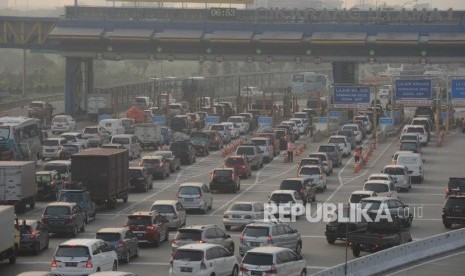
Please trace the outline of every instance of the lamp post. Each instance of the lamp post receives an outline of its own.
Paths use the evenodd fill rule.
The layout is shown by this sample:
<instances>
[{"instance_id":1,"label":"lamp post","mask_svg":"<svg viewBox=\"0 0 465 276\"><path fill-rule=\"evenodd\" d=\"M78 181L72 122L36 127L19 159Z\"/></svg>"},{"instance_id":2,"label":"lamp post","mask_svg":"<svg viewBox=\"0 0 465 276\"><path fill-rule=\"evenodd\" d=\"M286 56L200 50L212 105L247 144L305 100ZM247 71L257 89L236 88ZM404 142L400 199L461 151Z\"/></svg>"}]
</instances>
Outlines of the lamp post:
<instances>
[{"instance_id":1,"label":"lamp post","mask_svg":"<svg viewBox=\"0 0 465 276\"><path fill-rule=\"evenodd\" d=\"M416 3L419 1L417 0L412 0L404 2L401 6L401 8L403 8L407 5L411 4Z\"/></svg>"}]
</instances>

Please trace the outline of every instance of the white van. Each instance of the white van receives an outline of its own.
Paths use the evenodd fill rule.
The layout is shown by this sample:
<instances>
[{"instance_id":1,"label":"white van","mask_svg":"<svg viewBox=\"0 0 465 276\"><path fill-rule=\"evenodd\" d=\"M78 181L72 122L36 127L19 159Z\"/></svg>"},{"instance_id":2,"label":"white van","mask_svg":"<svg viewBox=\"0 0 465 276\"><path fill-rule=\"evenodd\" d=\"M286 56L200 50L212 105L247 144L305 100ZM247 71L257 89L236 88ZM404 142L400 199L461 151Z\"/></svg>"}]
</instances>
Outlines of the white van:
<instances>
[{"instance_id":1,"label":"white van","mask_svg":"<svg viewBox=\"0 0 465 276\"><path fill-rule=\"evenodd\" d=\"M99 124L100 129L107 133L110 137L111 136L118 134L123 134L125 133L125 129L123 125L123 123L121 119L104 119L100 121Z\"/></svg>"},{"instance_id":2,"label":"white van","mask_svg":"<svg viewBox=\"0 0 465 276\"><path fill-rule=\"evenodd\" d=\"M398 195L397 190L393 182L392 181L380 180L369 180L364 183L363 191L372 191L376 193L379 197L387 197L394 198L398 199Z\"/></svg>"},{"instance_id":3,"label":"white van","mask_svg":"<svg viewBox=\"0 0 465 276\"><path fill-rule=\"evenodd\" d=\"M405 125L403 129L403 133L418 133L420 136L420 143L423 145L421 146L426 146L429 140L429 135L427 131L426 130L424 125Z\"/></svg>"},{"instance_id":4,"label":"white van","mask_svg":"<svg viewBox=\"0 0 465 276\"><path fill-rule=\"evenodd\" d=\"M112 135L111 144L121 144L124 148L128 149L129 154L129 158L132 159L136 157L140 157L141 153L141 149L140 145L139 140L134 134L118 134L113 136Z\"/></svg>"},{"instance_id":5,"label":"white van","mask_svg":"<svg viewBox=\"0 0 465 276\"><path fill-rule=\"evenodd\" d=\"M397 164L406 166L408 168L412 182L415 180L419 183L422 183L424 178L424 168L423 163L424 161L419 153L402 153L398 155L397 160Z\"/></svg>"},{"instance_id":6,"label":"white van","mask_svg":"<svg viewBox=\"0 0 465 276\"><path fill-rule=\"evenodd\" d=\"M144 110L149 108L153 106L153 102L151 101L150 97L142 96L138 96L133 99L132 105L140 109Z\"/></svg>"}]
</instances>

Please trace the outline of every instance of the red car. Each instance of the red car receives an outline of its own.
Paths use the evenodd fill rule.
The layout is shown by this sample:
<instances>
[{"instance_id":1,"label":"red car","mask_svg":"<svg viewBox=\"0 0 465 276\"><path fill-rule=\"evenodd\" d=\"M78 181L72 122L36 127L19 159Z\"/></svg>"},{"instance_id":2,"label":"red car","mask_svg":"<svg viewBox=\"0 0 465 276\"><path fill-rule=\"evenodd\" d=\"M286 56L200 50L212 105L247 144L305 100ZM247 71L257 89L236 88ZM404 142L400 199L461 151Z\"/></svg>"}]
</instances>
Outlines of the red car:
<instances>
[{"instance_id":1,"label":"red car","mask_svg":"<svg viewBox=\"0 0 465 276\"><path fill-rule=\"evenodd\" d=\"M227 168L233 168L238 175L244 178L248 178L251 174L251 165L247 157L246 156L238 155L232 155L234 156L230 156L225 160L224 167Z\"/></svg>"},{"instance_id":2,"label":"red car","mask_svg":"<svg viewBox=\"0 0 465 276\"><path fill-rule=\"evenodd\" d=\"M134 235L138 238L139 242L144 242L148 243L153 244L154 247L158 247L162 241L169 241L169 235L168 224L169 220L164 216L159 213L155 212L140 211L136 211L127 217L127 221L125 226L132 231Z\"/></svg>"}]
</instances>

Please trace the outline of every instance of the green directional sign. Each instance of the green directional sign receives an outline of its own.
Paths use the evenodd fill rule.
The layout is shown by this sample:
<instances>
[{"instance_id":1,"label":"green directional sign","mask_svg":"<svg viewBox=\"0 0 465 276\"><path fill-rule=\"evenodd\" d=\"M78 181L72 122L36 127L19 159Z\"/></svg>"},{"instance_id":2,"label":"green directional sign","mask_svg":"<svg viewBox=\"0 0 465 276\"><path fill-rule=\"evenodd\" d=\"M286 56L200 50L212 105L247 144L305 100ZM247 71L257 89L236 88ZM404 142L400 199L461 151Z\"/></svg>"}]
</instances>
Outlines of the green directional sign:
<instances>
[{"instance_id":1,"label":"green directional sign","mask_svg":"<svg viewBox=\"0 0 465 276\"><path fill-rule=\"evenodd\" d=\"M112 46L108 46L107 49L108 52L112 52L113 51L113 47Z\"/></svg>"},{"instance_id":2,"label":"green directional sign","mask_svg":"<svg viewBox=\"0 0 465 276\"><path fill-rule=\"evenodd\" d=\"M368 52L370 56L374 56L375 55L375 51L373 50L371 50Z\"/></svg>"},{"instance_id":3,"label":"green directional sign","mask_svg":"<svg viewBox=\"0 0 465 276\"><path fill-rule=\"evenodd\" d=\"M427 56L427 51L426 50L422 50L420 53L420 55L424 57Z\"/></svg>"},{"instance_id":4,"label":"green directional sign","mask_svg":"<svg viewBox=\"0 0 465 276\"><path fill-rule=\"evenodd\" d=\"M311 49L307 49L306 51L306 55L309 55L309 57L312 53Z\"/></svg>"},{"instance_id":5,"label":"green directional sign","mask_svg":"<svg viewBox=\"0 0 465 276\"><path fill-rule=\"evenodd\" d=\"M212 49L211 48L207 48L206 51L207 54L211 54L212 53Z\"/></svg>"},{"instance_id":6,"label":"green directional sign","mask_svg":"<svg viewBox=\"0 0 465 276\"><path fill-rule=\"evenodd\" d=\"M159 46L156 48L156 52L161 53L163 50L163 48Z\"/></svg>"},{"instance_id":7,"label":"green directional sign","mask_svg":"<svg viewBox=\"0 0 465 276\"><path fill-rule=\"evenodd\" d=\"M262 50L259 48L256 49L256 54L259 55L262 53Z\"/></svg>"}]
</instances>

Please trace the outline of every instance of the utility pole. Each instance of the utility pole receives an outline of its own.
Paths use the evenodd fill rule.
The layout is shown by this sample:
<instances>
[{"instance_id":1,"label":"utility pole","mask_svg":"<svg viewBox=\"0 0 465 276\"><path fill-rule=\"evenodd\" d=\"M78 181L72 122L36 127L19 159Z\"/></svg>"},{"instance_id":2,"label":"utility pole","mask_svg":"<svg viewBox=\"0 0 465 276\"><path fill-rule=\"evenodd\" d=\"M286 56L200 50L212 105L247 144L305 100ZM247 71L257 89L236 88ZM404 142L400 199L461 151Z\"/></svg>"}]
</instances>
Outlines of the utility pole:
<instances>
[{"instance_id":1,"label":"utility pole","mask_svg":"<svg viewBox=\"0 0 465 276\"><path fill-rule=\"evenodd\" d=\"M27 55L27 51L24 47L23 52L23 63L22 86L22 96L25 97L26 95L26 77L27 73L26 69Z\"/></svg>"},{"instance_id":2,"label":"utility pole","mask_svg":"<svg viewBox=\"0 0 465 276\"><path fill-rule=\"evenodd\" d=\"M375 140L376 145L378 141L377 132L377 119L378 121L377 114L377 103L378 87L376 86L374 86L375 91L374 92L374 101L373 118L373 135L375 139Z\"/></svg>"}]
</instances>

